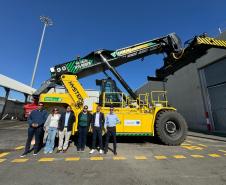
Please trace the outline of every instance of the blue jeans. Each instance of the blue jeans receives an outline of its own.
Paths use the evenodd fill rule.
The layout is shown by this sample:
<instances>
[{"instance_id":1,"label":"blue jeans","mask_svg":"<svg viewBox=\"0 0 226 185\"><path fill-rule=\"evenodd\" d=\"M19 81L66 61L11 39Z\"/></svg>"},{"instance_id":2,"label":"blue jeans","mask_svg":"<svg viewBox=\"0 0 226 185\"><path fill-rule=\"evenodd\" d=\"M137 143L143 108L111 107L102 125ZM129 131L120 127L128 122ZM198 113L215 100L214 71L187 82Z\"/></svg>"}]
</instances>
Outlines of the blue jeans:
<instances>
[{"instance_id":1,"label":"blue jeans","mask_svg":"<svg viewBox=\"0 0 226 185\"><path fill-rule=\"evenodd\" d=\"M48 134L46 144L44 150L44 152L52 152L54 147L56 134L57 130L57 128L51 127L49 127L48 132Z\"/></svg>"}]
</instances>

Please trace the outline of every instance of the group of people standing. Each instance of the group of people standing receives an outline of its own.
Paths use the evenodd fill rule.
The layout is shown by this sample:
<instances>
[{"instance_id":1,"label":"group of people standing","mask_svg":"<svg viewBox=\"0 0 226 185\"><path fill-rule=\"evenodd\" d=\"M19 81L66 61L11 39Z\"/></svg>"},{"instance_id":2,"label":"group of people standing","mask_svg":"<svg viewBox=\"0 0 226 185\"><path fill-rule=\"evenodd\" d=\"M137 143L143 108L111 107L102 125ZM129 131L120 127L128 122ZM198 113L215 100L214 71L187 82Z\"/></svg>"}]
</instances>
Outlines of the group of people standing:
<instances>
[{"instance_id":1,"label":"group of people standing","mask_svg":"<svg viewBox=\"0 0 226 185\"><path fill-rule=\"evenodd\" d=\"M28 131L28 136L24 153L20 156L22 157L26 156L30 151L30 147L33 136L35 135L34 155L36 156L42 145L43 141L45 144L44 149L45 154L49 153L53 153L55 142L56 135L60 136L59 137L59 142L57 150L57 153L61 152L65 153L67 151L72 131L73 125L76 119L74 114L69 105L64 113L60 114L58 108L54 108L49 115L43 108L43 104L39 102L37 110L32 111L28 119L29 126ZM92 131L92 147L89 153L92 154L97 151L96 142L98 137L99 149L99 154L108 153L108 147L110 136L114 137L113 138L113 151L114 155L117 155L116 148L116 124L120 123L120 122L116 114L114 114L114 107L110 107L110 113L105 117L101 110L101 106L98 105L96 111L93 115L88 111L88 107L86 104L81 111L78 116L78 137L77 152L84 152L86 144L88 131ZM105 147L103 146L102 131L106 132L106 138ZM42 135L44 130L44 136Z\"/></svg>"}]
</instances>

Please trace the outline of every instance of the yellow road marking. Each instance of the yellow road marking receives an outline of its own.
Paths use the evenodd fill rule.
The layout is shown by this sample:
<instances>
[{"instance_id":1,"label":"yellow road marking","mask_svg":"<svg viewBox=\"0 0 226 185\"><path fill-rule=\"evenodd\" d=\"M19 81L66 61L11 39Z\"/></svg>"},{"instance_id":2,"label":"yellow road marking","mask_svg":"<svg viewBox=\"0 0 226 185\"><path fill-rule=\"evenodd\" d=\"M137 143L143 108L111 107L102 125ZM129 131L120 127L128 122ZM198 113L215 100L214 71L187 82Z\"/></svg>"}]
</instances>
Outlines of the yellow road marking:
<instances>
[{"instance_id":1,"label":"yellow road marking","mask_svg":"<svg viewBox=\"0 0 226 185\"><path fill-rule=\"evenodd\" d=\"M146 160L148 158L145 156L135 156L134 158L137 160Z\"/></svg>"},{"instance_id":2,"label":"yellow road marking","mask_svg":"<svg viewBox=\"0 0 226 185\"><path fill-rule=\"evenodd\" d=\"M180 146L183 148L190 150L203 150L203 148L202 147L196 146L190 145L192 146Z\"/></svg>"},{"instance_id":3,"label":"yellow road marking","mask_svg":"<svg viewBox=\"0 0 226 185\"><path fill-rule=\"evenodd\" d=\"M66 160L64 161L79 161L81 159L78 157L69 157L64 159Z\"/></svg>"},{"instance_id":4,"label":"yellow road marking","mask_svg":"<svg viewBox=\"0 0 226 185\"><path fill-rule=\"evenodd\" d=\"M226 150L217 150L224 153L226 153Z\"/></svg>"},{"instance_id":5,"label":"yellow road marking","mask_svg":"<svg viewBox=\"0 0 226 185\"><path fill-rule=\"evenodd\" d=\"M173 157L177 159L182 159L187 158L183 155L174 155Z\"/></svg>"},{"instance_id":6,"label":"yellow road marking","mask_svg":"<svg viewBox=\"0 0 226 185\"><path fill-rule=\"evenodd\" d=\"M16 150L20 150L25 148L25 146L19 146L14 149Z\"/></svg>"},{"instance_id":7,"label":"yellow road marking","mask_svg":"<svg viewBox=\"0 0 226 185\"><path fill-rule=\"evenodd\" d=\"M202 155L191 155L191 157L196 158L204 158L204 156Z\"/></svg>"},{"instance_id":8,"label":"yellow road marking","mask_svg":"<svg viewBox=\"0 0 226 185\"><path fill-rule=\"evenodd\" d=\"M5 156L9 154L11 152L5 152L0 154L0 158Z\"/></svg>"},{"instance_id":9,"label":"yellow road marking","mask_svg":"<svg viewBox=\"0 0 226 185\"><path fill-rule=\"evenodd\" d=\"M190 146L192 144L186 143L182 143L181 146Z\"/></svg>"},{"instance_id":10,"label":"yellow road marking","mask_svg":"<svg viewBox=\"0 0 226 185\"><path fill-rule=\"evenodd\" d=\"M113 157L113 160L125 160L127 158L120 156L117 156Z\"/></svg>"},{"instance_id":11,"label":"yellow road marking","mask_svg":"<svg viewBox=\"0 0 226 185\"><path fill-rule=\"evenodd\" d=\"M193 141L187 140L185 141L189 143L195 143Z\"/></svg>"},{"instance_id":12,"label":"yellow road marking","mask_svg":"<svg viewBox=\"0 0 226 185\"><path fill-rule=\"evenodd\" d=\"M39 159L39 162L49 162L54 161L55 158L43 158Z\"/></svg>"},{"instance_id":13,"label":"yellow road marking","mask_svg":"<svg viewBox=\"0 0 226 185\"><path fill-rule=\"evenodd\" d=\"M103 160L103 157L90 157L90 160Z\"/></svg>"},{"instance_id":14,"label":"yellow road marking","mask_svg":"<svg viewBox=\"0 0 226 185\"><path fill-rule=\"evenodd\" d=\"M166 156L153 156L158 160L168 159L167 158Z\"/></svg>"},{"instance_id":15,"label":"yellow road marking","mask_svg":"<svg viewBox=\"0 0 226 185\"><path fill-rule=\"evenodd\" d=\"M200 146L205 147L209 147L207 145L201 144L197 144Z\"/></svg>"},{"instance_id":16,"label":"yellow road marking","mask_svg":"<svg viewBox=\"0 0 226 185\"><path fill-rule=\"evenodd\" d=\"M16 163L20 163L27 162L29 160L25 158L21 159L15 159L10 162Z\"/></svg>"},{"instance_id":17,"label":"yellow road marking","mask_svg":"<svg viewBox=\"0 0 226 185\"><path fill-rule=\"evenodd\" d=\"M212 157L217 158L222 157L218 154L207 154Z\"/></svg>"},{"instance_id":18,"label":"yellow road marking","mask_svg":"<svg viewBox=\"0 0 226 185\"><path fill-rule=\"evenodd\" d=\"M6 159L0 159L0 163L4 162Z\"/></svg>"}]
</instances>

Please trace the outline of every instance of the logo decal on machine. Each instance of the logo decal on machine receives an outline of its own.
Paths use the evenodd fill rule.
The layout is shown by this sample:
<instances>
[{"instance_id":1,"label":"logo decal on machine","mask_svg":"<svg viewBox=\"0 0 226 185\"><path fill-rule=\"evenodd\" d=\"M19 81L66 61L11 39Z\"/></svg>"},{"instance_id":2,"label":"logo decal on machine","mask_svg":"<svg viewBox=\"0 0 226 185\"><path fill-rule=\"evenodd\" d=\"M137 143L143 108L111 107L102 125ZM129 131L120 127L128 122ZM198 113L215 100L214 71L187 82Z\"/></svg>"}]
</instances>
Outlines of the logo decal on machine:
<instances>
[{"instance_id":1,"label":"logo decal on machine","mask_svg":"<svg viewBox=\"0 0 226 185\"><path fill-rule=\"evenodd\" d=\"M57 97L45 97L44 100L46 102L60 102L63 100L61 98Z\"/></svg>"},{"instance_id":2,"label":"logo decal on machine","mask_svg":"<svg viewBox=\"0 0 226 185\"><path fill-rule=\"evenodd\" d=\"M141 121L139 120L124 120L124 125L127 126L141 126Z\"/></svg>"},{"instance_id":3,"label":"logo decal on machine","mask_svg":"<svg viewBox=\"0 0 226 185\"><path fill-rule=\"evenodd\" d=\"M74 85L72 81L70 81L69 84L71 88L75 94L79 101L79 102L83 102L83 99L81 95L77 89Z\"/></svg>"}]
</instances>

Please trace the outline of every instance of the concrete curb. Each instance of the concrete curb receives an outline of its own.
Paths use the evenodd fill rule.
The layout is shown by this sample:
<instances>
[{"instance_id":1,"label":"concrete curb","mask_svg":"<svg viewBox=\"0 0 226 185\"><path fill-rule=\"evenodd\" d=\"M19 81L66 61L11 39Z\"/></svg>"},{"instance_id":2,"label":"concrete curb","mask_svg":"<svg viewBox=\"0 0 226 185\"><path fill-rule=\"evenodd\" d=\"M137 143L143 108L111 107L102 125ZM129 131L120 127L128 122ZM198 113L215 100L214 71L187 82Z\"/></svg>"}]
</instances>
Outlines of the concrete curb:
<instances>
[{"instance_id":1,"label":"concrete curb","mask_svg":"<svg viewBox=\"0 0 226 185\"><path fill-rule=\"evenodd\" d=\"M220 141L226 142L226 137L221 136L211 135L203 133L191 132L189 130L188 135L189 136L196 137L208 139Z\"/></svg>"}]
</instances>

